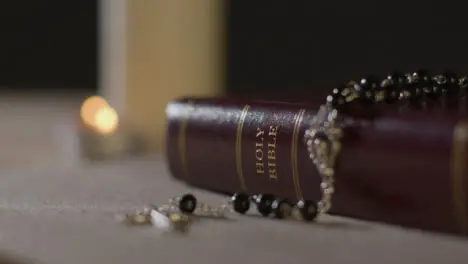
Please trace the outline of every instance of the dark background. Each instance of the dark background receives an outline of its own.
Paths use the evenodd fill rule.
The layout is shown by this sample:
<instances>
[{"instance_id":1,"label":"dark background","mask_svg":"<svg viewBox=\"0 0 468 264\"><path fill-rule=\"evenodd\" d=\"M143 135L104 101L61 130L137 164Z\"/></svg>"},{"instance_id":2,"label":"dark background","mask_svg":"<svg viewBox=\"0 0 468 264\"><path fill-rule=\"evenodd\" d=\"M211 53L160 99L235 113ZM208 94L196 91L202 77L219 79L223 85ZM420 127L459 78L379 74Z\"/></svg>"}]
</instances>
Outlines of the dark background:
<instances>
[{"instance_id":1,"label":"dark background","mask_svg":"<svg viewBox=\"0 0 468 264\"><path fill-rule=\"evenodd\" d=\"M8 86L21 90L40 89L80 90L84 89L91 90L96 90L98 69L97 42L97 0L15 0L13 1L0 1L0 30L1 34L0 43L0 86Z\"/></svg>"},{"instance_id":2,"label":"dark background","mask_svg":"<svg viewBox=\"0 0 468 264\"><path fill-rule=\"evenodd\" d=\"M435 71L450 69L468 73L468 41L465 3L461 1L323 1L259 1L237 0L230 2L228 25L228 89L248 93L257 92L301 90L329 89L334 86L349 79L354 79L369 73L381 75L393 70L409 71L419 67Z\"/></svg>"},{"instance_id":3,"label":"dark background","mask_svg":"<svg viewBox=\"0 0 468 264\"><path fill-rule=\"evenodd\" d=\"M232 0L227 2L226 23L228 34L226 88L232 93L264 93L274 91L308 91L320 88L329 89L339 83L368 73L383 74L390 70L399 69L406 71L422 67L437 71L448 68L468 73L468 42L465 5L447 1L428 2L418 1L327 1ZM53 87L60 89L96 89L98 72L97 39L97 21L98 5L96 0L17 0L0 2L0 85L15 87L19 89Z\"/></svg>"}]
</instances>

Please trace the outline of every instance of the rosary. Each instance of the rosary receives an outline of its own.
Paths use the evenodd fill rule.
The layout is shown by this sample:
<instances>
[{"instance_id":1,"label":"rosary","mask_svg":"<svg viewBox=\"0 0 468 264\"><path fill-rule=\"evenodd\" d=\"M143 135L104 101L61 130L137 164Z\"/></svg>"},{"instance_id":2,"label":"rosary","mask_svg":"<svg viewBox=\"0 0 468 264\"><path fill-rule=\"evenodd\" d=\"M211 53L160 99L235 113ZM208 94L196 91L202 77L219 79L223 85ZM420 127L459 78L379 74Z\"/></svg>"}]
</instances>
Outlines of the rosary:
<instances>
[{"instance_id":1,"label":"rosary","mask_svg":"<svg viewBox=\"0 0 468 264\"><path fill-rule=\"evenodd\" d=\"M271 194L263 194L249 195L245 193L236 193L226 202L217 207L213 207L205 203L200 203L193 194L184 194L169 200L168 205L150 207L125 217L127 223L133 225L152 225L173 230L184 231L193 222L194 216L204 216L225 217L229 213L234 212L244 215L250 210L252 203L256 206L258 213L265 217L273 217L277 219L291 219L306 222L314 222L319 215L327 213L332 208L332 197L335 190L334 186L335 164L341 148L341 140L343 132L343 124L340 113L346 107L356 103L361 105L382 104L392 104L403 102L415 105L430 103L457 103L460 98L464 97L468 83L468 77L457 77L455 73L447 72L432 76L426 70L419 70L405 74L395 72L390 74L382 80L369 76L356 81L351 81L334 89L309 123L309 128L305 131L304 140L311 160L314 164L321 178L320 188L321 198L317 202L303 199L294 204L287 200Z\"/></svg>"}]
</instances>

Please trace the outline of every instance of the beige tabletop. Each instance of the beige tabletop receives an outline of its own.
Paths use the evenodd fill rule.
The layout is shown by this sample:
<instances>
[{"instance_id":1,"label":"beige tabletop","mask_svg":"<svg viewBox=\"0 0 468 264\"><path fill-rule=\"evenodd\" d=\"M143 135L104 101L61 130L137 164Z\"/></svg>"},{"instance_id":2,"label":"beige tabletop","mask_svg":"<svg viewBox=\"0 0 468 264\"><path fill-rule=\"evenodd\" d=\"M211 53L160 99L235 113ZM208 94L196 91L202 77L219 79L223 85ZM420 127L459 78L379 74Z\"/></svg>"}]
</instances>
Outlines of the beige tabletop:
<instances>
[{"instance_id":1,"label":"beige tabletop","mask_svg":"<svg viewBox=\"0 0 468 264\"><path fill-rule=\"evenodd\" d=\"M194 224L186 235L165 232L153 227L128 227L115 220L116 214L135 210L151 203L165 203L169 197L191 191L201 200L214 204L220 204L225 198L205 191L190 188L170 177L162 156L95 163L81 161L74 155L69 118L61 105L44 104L41 100L40 104L6 101L0 101L0 108L7 111L0 111L0 120L3 124L0 133L0 249L14 261L3 261L0 254L0 263L88 264L151 263L313 263L379 263L466 263L468 259L468 240L396 227L336 217L323 217L318 224L306 224L288 221L276 221L254 216L241 217L234 215L228 220L205 219Z\"/></svg>"},{"instance_id":2,"label":"beige tabletop","mask_svg":"<svg viewBox=\"0 0 468 264\"><path fill-rule=\"evenodd\" d=\"M128 227L115 220L115 214L135 210L149 203L165 203L171 196L190 191L200 199L215 204L221 203L224 197L189 188L169 178L162 159L154 158L142 160L132 160L95 164L83 164L74 168L69 167L53 169L15 170L3 172L0 179L0 248L21 257L34 260L38 263L64 264L85 263L185 263L189 261L193 263L286 263L373 263L465 263L468 258L468 241L440 235L335 217L323 217L319 224L306 224L293 222L269 220L253 216L240 217L233 215L232 220L212 220L206 219L194 224L186 235L167 232L151 227Z\"/></svg>"}]
</instances>

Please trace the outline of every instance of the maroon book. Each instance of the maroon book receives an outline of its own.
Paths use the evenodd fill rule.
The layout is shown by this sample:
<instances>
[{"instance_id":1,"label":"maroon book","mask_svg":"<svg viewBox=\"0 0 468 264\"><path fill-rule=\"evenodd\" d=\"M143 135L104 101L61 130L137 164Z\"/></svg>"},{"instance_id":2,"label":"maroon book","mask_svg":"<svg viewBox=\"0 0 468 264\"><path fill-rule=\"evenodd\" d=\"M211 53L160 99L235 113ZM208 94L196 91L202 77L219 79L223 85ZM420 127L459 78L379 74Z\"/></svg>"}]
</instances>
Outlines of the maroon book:
<instances>
[{"instance_id":1,"label":"maroon book","mask_svg":"<svg viewBox=\"0 0 468 264\"><path fill-rule=\"evenodd\" d=\"M336 192L333 198L332 214L422 229L462 235L468 234L468 196L465 192L468 184L467 170L468 121L456 116L417 111L409 111L403 114L390 111L383 111L373 118L359 119L348 117L352 122L345 128L341 151L336 164ZM249 194L270 193L296 201L302 198L316 200L320 198L320 178L315 167L309 158L303 137L309 121L317 109L317 105L215 98L186 98L170 102L167 107L167 159L171 173L176 178L198 187L224 193L243 191Z\"/></svg>"}]
</instances>

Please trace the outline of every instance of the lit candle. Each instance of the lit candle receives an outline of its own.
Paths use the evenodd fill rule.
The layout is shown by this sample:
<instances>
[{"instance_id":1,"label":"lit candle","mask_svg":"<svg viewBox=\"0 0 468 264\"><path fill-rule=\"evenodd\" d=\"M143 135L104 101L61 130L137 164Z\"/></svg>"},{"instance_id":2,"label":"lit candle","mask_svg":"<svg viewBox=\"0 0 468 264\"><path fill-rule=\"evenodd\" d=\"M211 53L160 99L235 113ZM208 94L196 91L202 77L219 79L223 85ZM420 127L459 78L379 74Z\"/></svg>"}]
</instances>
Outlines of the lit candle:
<instances>
[{"instance_id":1,"label":"lit candle","mask_svg":"<svg viewBox=\"0 0 468 264\"><path fill-rule=\"evenodd\" d=\"M116 112L112 107L108 106L104 106L100 108L99 108L94 115L93 126L96 131L104 135L108 135L113 133L117 131L119 121L118 116Z\"/></svg>"},{"instance_id":2,"label":"lit candle","mask_svg":"<svg viewBox=\"0 0 468 264\"><path fill-rule=\"evenodd\" d=\"M117 112L108 103L105 99L99 96L91 96L85 100L81 107L80 113L81 121L85 126L100 134L106 135L114 133L117 130L119 121Z\"/></svg>"},{"instance_id":3,"label":"lit candle","mask_svg":"<svg viewBox=\"0 0 468 264\"><path fill-rule=\"evenodd\" d=\"M106 159L129 155L134 155L141 154L143 150L140 141L135 132L130 130L130 127L122 127L123 123L116 111L105 99L99 96L91 96L84 101L80 110L80 132L79 130L81 151L84 156L90 159Z\"/></svg>"},{"instance_id":4,"label":"lit candle","mask_svg":"<svg viewBox=\"0 0 468 264\"><path fill-rule=\"evenodd\" d=\"M80 132L79 130L81 151L84 156L90 159L105 159L126 154L131 147L130 135L121 129L119 129L119 118L115 109L111 107L109 103L103 98L99 96L91 96L84 101L80 110Z\"/></svg>"}]
</instances>

